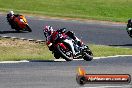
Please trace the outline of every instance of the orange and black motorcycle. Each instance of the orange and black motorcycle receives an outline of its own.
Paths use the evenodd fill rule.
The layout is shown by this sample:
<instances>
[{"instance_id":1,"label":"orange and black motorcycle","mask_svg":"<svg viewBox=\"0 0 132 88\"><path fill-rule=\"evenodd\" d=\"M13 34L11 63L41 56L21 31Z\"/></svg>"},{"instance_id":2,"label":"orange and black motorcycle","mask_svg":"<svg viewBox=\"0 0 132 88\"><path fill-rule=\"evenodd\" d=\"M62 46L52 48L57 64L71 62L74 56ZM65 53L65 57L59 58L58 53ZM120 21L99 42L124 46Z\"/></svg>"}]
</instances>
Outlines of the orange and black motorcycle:
<instances>
[{"instance_id":1,"label":"orange and black motorcycle","mask_svg":"<svg viewBox=\"0 0 132 88\"><path fill-rule=\"evenodd\" d=\"M15 15L12 17L7 14L7 20L9 23L10 26L11 24L11 28L16 30L17 31L27 31L32 32L32 31L27 22L26 18L22 15Z\"/></svg>"}]
</instances>

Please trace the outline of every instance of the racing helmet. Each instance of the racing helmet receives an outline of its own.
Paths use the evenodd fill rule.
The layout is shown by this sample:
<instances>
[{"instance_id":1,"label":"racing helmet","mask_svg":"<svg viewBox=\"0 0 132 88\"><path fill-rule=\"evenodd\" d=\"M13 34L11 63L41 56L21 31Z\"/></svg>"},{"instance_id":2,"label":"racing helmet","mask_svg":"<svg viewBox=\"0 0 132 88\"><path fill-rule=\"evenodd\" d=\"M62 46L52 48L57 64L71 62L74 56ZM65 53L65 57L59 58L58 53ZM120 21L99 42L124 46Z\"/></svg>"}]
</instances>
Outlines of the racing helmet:
<instances>
[{"instance_id":1,"label":"racing helmet","mask_svg":"<svg viewBox=\"0 0 132 88\"><path fill-rule=\"evenodd\" d=\"M15 14L13 13L15 12L11 11L8 13L12 16Z\"/></svg>"},{"instance_id":2,"label":"racing helmet","mask_svg":"<svg viewBox=\"0 0 132 88\"><path fill-rule=\"evenodd\" d=\"M45 33L49 35L51 35L53 32L54 31L52 26L45 26L44 29L44 33Z\"/></svg>"}]
</instances>

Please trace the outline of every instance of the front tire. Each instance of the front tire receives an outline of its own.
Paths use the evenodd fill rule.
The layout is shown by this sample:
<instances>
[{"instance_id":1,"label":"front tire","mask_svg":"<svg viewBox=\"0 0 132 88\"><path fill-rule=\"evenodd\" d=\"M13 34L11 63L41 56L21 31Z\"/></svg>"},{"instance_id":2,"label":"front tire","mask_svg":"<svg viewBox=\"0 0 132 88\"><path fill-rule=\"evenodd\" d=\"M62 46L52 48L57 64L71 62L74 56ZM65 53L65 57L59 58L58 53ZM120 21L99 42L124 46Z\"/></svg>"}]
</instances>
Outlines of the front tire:
<instances>
[{"instance_id":1,"label":"front tire","mask_svg":"<svg viewBox=\"0 0 132 88\"><path fill-rule=\"evenodd\" d=\"M84 54L83 59L87 61L89 61L93 60L93 53L90 51L86 51L88 52L84 52Z\"/></svg>"},{"instance_id":2,"label":"front tire","mask_svg":"<svg viewBox=\"0 0 132 88\"><path fill-rule=\"evenodd\" d=\"M129 36L132 38L132 30L129 30L128 26L126 29Z\"/></svg>"},{"instance_id":3,"label":"front tire","mask_svg":"<svg viewBox=\"0 0 132 88\"><path fill-rule=\"evenodd\" d=\"M128 35L132 38L132 31L127 31Z\"/></svg>"},{"instance_id":4,"label":"front tire","mask_svg":"<svg viewBox=\"0 0 132 88\"><path fill-rule=\"evenodd\" d=\"M26 30L30 32L32 32L31 28L27 25L26 26Z\"/></svg>"}]
</instances>

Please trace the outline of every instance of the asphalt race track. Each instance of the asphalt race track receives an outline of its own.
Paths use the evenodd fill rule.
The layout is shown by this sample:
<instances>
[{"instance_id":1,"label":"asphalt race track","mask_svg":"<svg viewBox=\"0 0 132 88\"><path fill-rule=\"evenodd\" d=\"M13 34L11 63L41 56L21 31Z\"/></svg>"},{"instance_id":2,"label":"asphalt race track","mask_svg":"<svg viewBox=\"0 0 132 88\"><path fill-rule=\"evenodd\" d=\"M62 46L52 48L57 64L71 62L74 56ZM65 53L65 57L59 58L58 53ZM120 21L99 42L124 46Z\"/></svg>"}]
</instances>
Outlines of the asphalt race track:
<instances>
[{"instance_id":1,"label":"asphalt race track","mask_svg":"<svg viewBox=\"0 0 132 88\"><path fill-rule=\"evenodd\" d=\"M87 74L128 74L132 75L132 57L120 57L118 58L110 58L94 60L90 62L84 61L80 61L62 62L47 61L39 62L19 63L16 63L0 64L0 88L132 88L132 85L130 84L87 84L83 86L83 87L77 84L76 79L77 70L79 66L81 66L86 70ZM107 86L105 87L99 87L101 86ZM111 87L108 87L109 86Z\"/></svg>"},{"instance_id":2,"label":"asphalt race track","mask_svg":"<svg viewBox=\"0 0 132 88\"><path fill-rule=\"evenodd\" d=\"M130 85L124 84L87 84L83 86L79 86L76 81L77 67L82 66L86 70L88 74L128 74L132 75L132 57L118 57L114 58L96 59L89 62L85 61L74 61L68 62L62 61L58 62L52 61L32 61L28 63L0 63L0 88L132 88L131 83ZM33 32L30 33L26 32L18 33L11 29L7 22L6 21L6 16L2 15L0 15L0 36L6 36L23 38L34 39L42 40L46 39L44 38L42 29L44 25L50 25L54 27L56 29L65 27L66 28L75 32L78 37L82 39L85 43L90 43L107 45L114 46L132 47L132 40L127 34L126 29L125 31L126 25L124 24L119 24L99 23L89 22L85 23L85 22L74 21L70 21L54 19L43 19L32 17L27 17L29 22L30 27L32 28Z\"/></svg>"},{"instance_id":3,"label":"asphalt race track","mask_svg":"<svg viewBox=\"0 0 132 88\"><path fill-rule=\"evenodd\" d=\"M86 43L90 43L106 45L117 46L122 46L131 47L132 45L132 40L128 35L125 29L126 28L126 24L110 24L110 23L88 22L71 21L62 20L54 19L43 19L31 17L27 17L29 24L33 31L33 32L30 33L26 32L18 33L14 30L10 28L10 27L6 21L6 15L0 15L0 35L3 36L8 36L21 38L34 39L41 40L45 40L45 38L42 30L45 25L50 25L54 27L54 29L64 28L63 27L67 28L67 30L71 30L81 39Z\"/></svg>"}]
</instances>

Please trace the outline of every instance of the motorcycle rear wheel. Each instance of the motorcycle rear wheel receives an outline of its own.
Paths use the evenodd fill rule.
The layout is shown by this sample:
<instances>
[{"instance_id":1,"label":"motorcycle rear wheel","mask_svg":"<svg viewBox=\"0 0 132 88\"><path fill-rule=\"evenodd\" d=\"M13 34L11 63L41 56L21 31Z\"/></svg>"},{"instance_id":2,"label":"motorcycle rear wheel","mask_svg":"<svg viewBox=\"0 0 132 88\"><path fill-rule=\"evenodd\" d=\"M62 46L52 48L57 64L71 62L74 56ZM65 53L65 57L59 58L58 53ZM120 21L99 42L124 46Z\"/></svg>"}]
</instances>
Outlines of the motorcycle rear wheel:
<instances>
[{"instance_id":1,"label":"motorcycle rear wheel","mask_svg":"<svg viewBox=\"0 0 132 88\"><path fill-rule=\"evenodd\" d=\"M59 53L54 53L54 57L57 59L61 58L60 57Z\"/></svg>"},{"instance_id":2,"label":"motorcycle rear wheel","mask_svg":"<svg viewBox=\"0 0 132 88\"><path fill-rule=\"evenodd\" d=\"M67 61L72 61L73 60L73 56L70 57L64 53L60 46L58 44L57 48L60 53L62 58L63 58Z\"/></svg>"}]
</instances>

